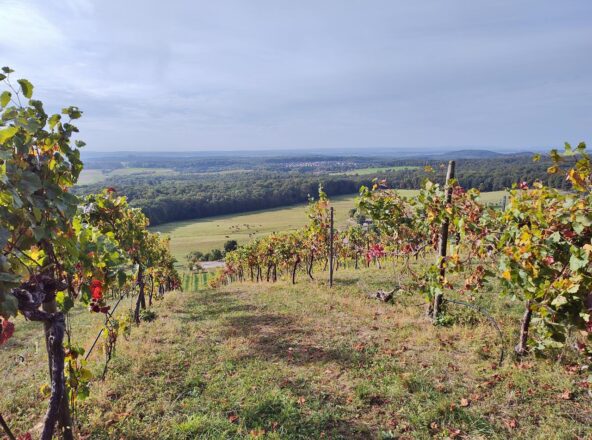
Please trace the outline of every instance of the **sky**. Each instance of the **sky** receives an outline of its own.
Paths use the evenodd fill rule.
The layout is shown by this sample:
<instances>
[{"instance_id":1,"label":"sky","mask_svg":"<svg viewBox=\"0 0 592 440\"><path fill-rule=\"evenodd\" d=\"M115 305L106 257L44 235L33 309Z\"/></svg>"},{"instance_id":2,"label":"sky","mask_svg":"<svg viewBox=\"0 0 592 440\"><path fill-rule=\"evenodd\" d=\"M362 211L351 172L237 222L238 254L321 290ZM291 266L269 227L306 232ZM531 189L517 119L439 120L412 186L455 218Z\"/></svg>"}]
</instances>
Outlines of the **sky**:
<instances>
[{"instance_id":1,"label":"sky","mask_svg":"<svg viewBox=\"0 0 592 440\"><path fill-rule=\"evenodd\" d=\"M214 1L142 0L0 0L0 64L15 68L15 78L27 78L35 84L35 94L51 110L75 104L85 112L78 125L89 151L166 151L355 148L362 150L391 148L408 150L475 148L514 150L561 146L564 142L592 141L592 0L218 0Z\"/></svg>"}]
</instances>

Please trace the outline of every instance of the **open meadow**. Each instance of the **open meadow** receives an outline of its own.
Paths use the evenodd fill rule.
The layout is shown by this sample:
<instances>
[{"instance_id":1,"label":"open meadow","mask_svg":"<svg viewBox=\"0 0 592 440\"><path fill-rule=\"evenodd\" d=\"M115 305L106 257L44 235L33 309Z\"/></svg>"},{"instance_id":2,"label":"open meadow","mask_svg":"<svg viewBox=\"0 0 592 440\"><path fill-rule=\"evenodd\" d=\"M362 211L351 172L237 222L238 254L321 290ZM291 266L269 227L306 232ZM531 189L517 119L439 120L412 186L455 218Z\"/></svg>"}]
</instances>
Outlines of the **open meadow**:
<instances>
[{"instance_id":1,"label":"open meadow","mask_svg":"<svg viewBox=\"0 0 592 440\"><path fill-rule=\"evenodd\" d=\"M187 221L167 223L150 229L156 232L160 232L167 235L171 238L171 251L178 261L183 263L187 254L193 251L207 252L215 248L221 249L225 241L232 239L237 240L238 244L243 244L254 238L267 235L273 232L287 231L296 229L306 224L307 220L305 208L306 204L246 213L227 215ZM355 195L332 197L330 202L335 209L335 223L338 228L347 222L350 209L355 207ZM483 192L482 199L488 203L499 203L504 195L505 191ZM417 194L417 190L399 190L401 194L411 197Z\"/></svg>"},{"instance_id":2,"label":"open meadow","mask_svg":"<svg viewBox=\"0 0 592 440\"><path fill-rule=\"evenodd\" d=\"M129 177L129 176L138 177L172 176L179 174L174 170L166 168L146 168L130 167L128 168L118 168L110 171L106 171L99 169L85 169L82 171L78 181L78 185L81 186L95 184L111 179L115 179L122 176Z\"/></svg>"}]
</instances>

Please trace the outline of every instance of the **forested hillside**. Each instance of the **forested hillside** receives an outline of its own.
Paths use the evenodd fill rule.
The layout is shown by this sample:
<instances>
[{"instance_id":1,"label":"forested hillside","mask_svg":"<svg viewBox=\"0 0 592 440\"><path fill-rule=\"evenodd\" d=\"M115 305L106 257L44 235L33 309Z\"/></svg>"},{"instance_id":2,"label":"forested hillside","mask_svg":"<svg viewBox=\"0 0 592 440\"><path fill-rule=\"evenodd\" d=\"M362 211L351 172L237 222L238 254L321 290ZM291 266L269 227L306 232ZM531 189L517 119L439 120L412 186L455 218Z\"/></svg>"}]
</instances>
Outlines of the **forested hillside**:
<instances>
[{"instance_id":1,"label":"forested hillside","mask_svg":"<svg viewBox=\"0 0 592 440\"><path fill-rule=\"evenodd\" d=\"M120 193L127 196L133 206L140 207L154 225L174 221L185 220L271 208L305 202L310 194L315 194L320 182L329 196L357 193L361 185L370 185L374 177L386 179L390 187L404 189L418 189L428 176L441 183L444 178L441 161L430 159L389 160L385 159L350 163L345 166L348 158L329 158L319 167L319 157L269 159L255 169L234 170L230 167L215 173L196 172L195 168L181 166L177 161L163 159L157 162L131 161L126 162L131 166L137 167L156 164L177 173L153 175L129 175L121 174L94 185L78 187L77 193L95 192L105 186L111 186ZM563 178L545 173L550 163L547 158L534 163L531 155L507 156L488 159L466 159L458 161L458 182L465 187L473 187L483 191L495 191L509 188L516 182L540 180L554 187L567 188ZM355 174L356 167L369 164L382 167L388 170L369 174ZM238 161L243 167L253 167L253 160ZM435 177L424 171L424 165L435 169ZM236 166L236 162L231 160L225 167ZM220 159L213 162L219 166L224 162Z\"/></svg>"}]
</instances>

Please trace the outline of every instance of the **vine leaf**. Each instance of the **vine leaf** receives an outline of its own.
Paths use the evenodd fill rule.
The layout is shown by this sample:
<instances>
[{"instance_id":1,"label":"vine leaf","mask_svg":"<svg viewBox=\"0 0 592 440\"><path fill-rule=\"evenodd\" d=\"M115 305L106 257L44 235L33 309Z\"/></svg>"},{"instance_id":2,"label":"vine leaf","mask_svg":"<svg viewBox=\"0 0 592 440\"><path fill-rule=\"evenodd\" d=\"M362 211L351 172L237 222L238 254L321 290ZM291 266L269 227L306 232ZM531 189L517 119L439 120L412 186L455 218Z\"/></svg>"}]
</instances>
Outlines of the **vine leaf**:
<instances>
[{"instance_id":1,"label":"vine leaf","mask_svg":"<svg viewBox=\"0 0 592 440\"><path fill-rule=\"evenodd\" d=\"M10 101L12 95L11 94L9 91L5 91L0 94L0 106L5 108Z\"/></svg>"},{"instance_id":2,"label":"vine leaf","mask_svg":"<svg viewBox=\"0 0 592 440\"><path fill-rule=\"evenodd\" d=\"M15 136L19 129L18 127L9 127L2 130L0 130L0 144L2 144L9 140L13 137Z\"/></svg>"},{"instance_id":3,"label":"vine leaf","mask_svg":"<svg viewBox=\"0 0 592 440\"><path fill-rule=\"evenodd\" d=\"M25 79L20 79L16 81L20 84L20 86L24 96L29 99L32 97L33 92L33 88L34 88L31 82Z\"/></svg>"}]
</instances>

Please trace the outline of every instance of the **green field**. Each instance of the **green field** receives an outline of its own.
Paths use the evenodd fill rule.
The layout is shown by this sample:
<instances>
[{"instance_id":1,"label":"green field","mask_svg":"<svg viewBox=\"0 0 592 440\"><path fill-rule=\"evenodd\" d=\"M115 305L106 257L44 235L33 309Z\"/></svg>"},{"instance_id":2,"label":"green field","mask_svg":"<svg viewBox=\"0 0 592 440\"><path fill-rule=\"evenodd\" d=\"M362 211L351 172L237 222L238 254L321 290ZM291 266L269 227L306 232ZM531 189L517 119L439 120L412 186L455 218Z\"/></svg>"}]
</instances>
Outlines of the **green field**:
<instances>
[{"instance_id":1,"label":"green field","mask_svg":"<svg viewBox=\"0 0 592 440\"><path fill-rule=\"evenodd\" d=\"M337 174L354 175L369 175L383 173L393 171L409 169L416 169L420 167L414 166L395 166L393 167L374 167L362 168L356 169L341 173L331 173L335 175Z\"/></svg>"},{"instance_id":2,"label":"green field","mask_svg":"<svg viewBox=\"0 0 592 440\"><path fill-rule=\"evenodd\" d=\"M77 184L80 185L89 185L93 184L98 183L106 179L106 174L102 170L96 169L83 169L79 177Z\"/></svg>"},{"instance_id":3,"label":"green field","mask_svg":"<svg viewBox=\"0 0 592 440\"><path fill-rule=\"evenodd\" d=\"M276 232L296 229L306 224L305 204L267 210L213 217L195 220L169 223L151 229L171 236L171 249L173 254L179 261L183 262L186 255L193 250L208 251L215 248L222 248L224 242L230 239L234 239L241 243L245 243L254 238ZM338 226L345 223L350 209L354 207L354 195L336 197L332 199L332 205L335 209L335 221Z\"/></svg>"},{"instance_id":4,"label":"green field","mask_svg":"<svg viewBox=\"0 0 592 440\"><path fill-rule=\"evenodd\" d=\"M97 169L85 169L82 171L78 181L78 185L87 185L99 183L110 178L116 178L122 176L136 176L140 177L153 176L169 176L178 174L177 171L167 168L119 168L107 172Z\"/></svg>"},{"instance_id":5,"label":"green field","mask_svg":"<svg viewBox=\"0 0 592 440\"><path fill-rule=\"evenodd\" d=\"M276 232L296 229L306 224L307 220L305 210L306 205L302 204L283 208L206 218L202 219L168 223L151 229L171 236L171 249L173 254L180 262L184 262L185 257L188 253L196 250L205 252L215 248L222 248L224 242L230 239L235 239L240 244L248 242L250 239ZM335 209L335 219L337 227L343 226L346 222L350 208L354 207L355 194L332 198L332 205ZM504 194L503 190L494 192L483 193L482 198L486 203L499 203ZM411 196L417 194L417 190L401 190L402 195Z\"/></svg>"}]
</instances>

